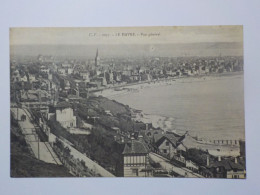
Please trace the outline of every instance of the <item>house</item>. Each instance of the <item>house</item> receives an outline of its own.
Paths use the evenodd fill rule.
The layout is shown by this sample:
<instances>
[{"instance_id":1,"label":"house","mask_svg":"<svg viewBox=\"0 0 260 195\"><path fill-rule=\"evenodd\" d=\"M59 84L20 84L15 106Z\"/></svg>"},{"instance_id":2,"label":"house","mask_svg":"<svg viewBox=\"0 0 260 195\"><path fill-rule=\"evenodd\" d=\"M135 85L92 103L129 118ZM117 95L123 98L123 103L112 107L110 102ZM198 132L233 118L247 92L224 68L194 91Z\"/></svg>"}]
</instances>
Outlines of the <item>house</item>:
<instances>
[{"instance_id":1,"label":"house","mask_svg":"<svg viewBox=\"0 0 260 195\"><path fill-rule=\"evenodd\" d=\"M30 74L29 74L28 78L30 79L28 79L30 83L31 81L31 83L36 81L36 79L34 75Z\"/></svg>"},{"instance_id":2,"label":"house","mask_svg":"<svg viewBox=\"0 0 260 195\"><path fill-rule=\"evenodd\" d=\"M141 141L135 140L132 137L131 142L126 143L122 154L123 156L123 176L126 177L147 177L152 176L152 171L149 167L148 156L148 150L145 145Z\"/></svg>"},{"instance_id":3,"label":"house","mask_svg":"<svg viewBox=\"0 0 260 195\"><path fill-rule=\"evenodd\" d=\"M83 65L75 65L73 68L73 74L76 74L74 75L78 74L78 76L81 72L85 71L85 67L84 69Z\"/></svg>"},{"instance_id":4,"label":"house","mask_svg":"<svg viewBox=\"0 0 260 195\"><path fill-rule=\"evenodd\" d=\"M95 83L98 87L105 86L107 85L107 82L105 77L99 77L91 79L91 82Z\"/></svg>"},{"instance_id":5,"label":"house","mask_svg":"<svg viewBox=\"0 0 260 195\"><path fill-rule=\"evenodd\" d=\"M69 81L70 80L68 80L64 78L60 80L60 87L64 90L69 90L71 86L71 85Z\"/></svg>"},{"instance_id":6,"label":"house","mask_svg":"<svg viewBox=\"0 0 260 195\"><path fill-rule=\"evenodd\" d=\"M12 74L12 81L15 82L19 82L21 79L20 74L18 70L15 70Z\"/></svg>"},{"instance_id":7,"label":"house","mask_svg":"<svg viewBox=\"0 0 260 195\"><path fill-rule=\"evenodd\" d=\"M234 160L228 159L221 160L219 157L219 161L217 161L210 165L210 169L213 174L213 177L220 178L240 179L245 179L246 177L245 163L244 162L242 159L235 158Z\"/></svg>"},{"instance_id":8,"label":"house","mask_svg":"<svg viewBox=\"0 0 260 195\"><path fill-rule=\"evenodd\" d=\"M177 147L179 144L179 138L181 137L178 137L173 134L165 134L155 142L155 145L159 153L160 153L165 156L169 157L170 159L174 157L173 156L177 155Z\"/></svg>"},{"instance_id":9,"label":"house","mask_svg":"<svg viewBox=\"0 0 260 195\"><path fill-rule=\"evenodd\" d=\"M59 74L66 76L67 75L66 70L65 68L58 68L57 71Z\"/></svg>"},{"instance_id":10,"label":"house","mask_svg":"<svg viewBox=\"0 0 260 195\"><path fill-rule=\"evenodd\" d=\"M141 80L144 81L151 81L152 79L150 74L142 74L141 76Z\"/></svg>"},{"instance_id":11,"label":"house","mask_svg":"<svg viewBox=\"0 0 260 195\"><path fill-rule=\"evenodd\" d=\"M50 71L48 67L46 66L41 66L40 68L40 72L44 73L48 73Z\"/></svg>"},{"instance_id":12,"label":"house","mask_svg":"<svg viewBox=\"0 0 260 195\"><path fill-rule=\"evenodd\" d=\"M56 121L60 123L64 128L76 127L76 116L74 116L73 110L68 102L60 102L55 106L56 112Z\"/></svg>"},{"instance_id":13,"label":"house","mask_svg":"<svg viewBox=\"0 0 260 195\"><path fill-rule=\"evenodd\" d=\"M90 82L90 79L89 72L85 71L83 71L79 73L82 79L86 82Z\"/></svg>"}]
</instances>

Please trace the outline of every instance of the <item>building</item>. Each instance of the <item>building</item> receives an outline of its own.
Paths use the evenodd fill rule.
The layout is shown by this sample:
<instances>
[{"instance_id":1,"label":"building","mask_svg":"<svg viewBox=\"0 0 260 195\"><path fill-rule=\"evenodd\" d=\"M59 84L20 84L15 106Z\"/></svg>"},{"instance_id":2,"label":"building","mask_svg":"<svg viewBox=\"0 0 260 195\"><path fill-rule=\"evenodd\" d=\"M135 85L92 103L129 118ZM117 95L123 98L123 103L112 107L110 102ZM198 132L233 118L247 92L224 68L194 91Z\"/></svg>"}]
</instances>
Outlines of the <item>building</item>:
<instances>
[{"instance_id":1,"label":"building","mask_svg":"<svg viewBox=\"0 0 260 195\"><path fill-rule=\"evenodd\" d=\"M68 102L60 102L55 106L56 110L56 121L57 121L65 128L76 127L76 116L74 116L73 110Z\"/></svg>"},{"instance_id":2,"label":"building","mask_svg":"<svg viewBox=\"0 0 260 195\"><path fill-rule=\"evenodd\" d=\"M219 157L219 161L217 161L210 165L210 169L213 174L213 177L220 178L239 179L245 179L246 177L246 173L244 161L237 158L234 159L234 161L230 160L232 159L221 160Z\"/></svg>"},{"instance_id":3,"label":"building","mask_svg":"<svg viewBox=\"0 0 260 195\"><path fill-rule=\"evenodd\" d=\"M179 144L178 139L179 141L179 137L177 137L173 134L164 134L161 138L156 141L155 144L158 150L158 152L165 156L169 157L170 159L174 157L173 156L177 155L177 147Z\"/></svg>"},{"instance_id":4,"label":"building","mask_svg":"<svg viewBox=\"0 0 260 195\"><path fill-rule=\"evenodd\" d=\"M122 155L123 153L123 176L126 177L148 177L152 176L152 174L151 170L149 170L148 154L148 150L144 144L140 141L139 141L132 139L131 142L126 143Z\"/></svg>"},{"instance_id":5,"label":"building","mask_svg":"<svg viewBox=\"0 0 260 195\"><path fill-rule=\"evenodd\" d=\"M84 81L85 82L90 82L90 79L89 72L85 71L83 71L79 73L81 77Z\"/></svg>"},{"instance_id":6,"label":"building","mask_svg":"<svg viewBox=\"0 0 260 195\"><path fill-rule=\"evenodd\" d=\"M244 140L240 140L239 142L240 150L240 156L244 157L246 155L245 152L246 154L245 145L245 141Z\"/></svg>"},{"instance_id":7,"label":"building","mask_svg":"<svg viewBox=\"0 0 260 195\"><path fill-rule=\"evenodd\" d=\"M21 79L20 74L18 70L15 70L12 74L12 76L11 77L13 82L20 82Z\"/></svg>"},{"instance_id":8,"label":"building","mask_svg":"<svg viewBox=\"0 0 260 195\"><path fill-rule=\"evenodd\" d=\"M31 81L31 83L36 81L36 79L34 75L30 74L29 73L28 79L30 83Z\"/></svg>"},{"instance_id":9,"label":"building","mask_svg":"<svg viewBox=\"0 0 260 195\"><path fill-rule=\"evenodd\" d=\"M49 73L50 70L49 69L47 66L41 66L40 69L41 72L44 73Z\"/></svg>"}]
</instances>

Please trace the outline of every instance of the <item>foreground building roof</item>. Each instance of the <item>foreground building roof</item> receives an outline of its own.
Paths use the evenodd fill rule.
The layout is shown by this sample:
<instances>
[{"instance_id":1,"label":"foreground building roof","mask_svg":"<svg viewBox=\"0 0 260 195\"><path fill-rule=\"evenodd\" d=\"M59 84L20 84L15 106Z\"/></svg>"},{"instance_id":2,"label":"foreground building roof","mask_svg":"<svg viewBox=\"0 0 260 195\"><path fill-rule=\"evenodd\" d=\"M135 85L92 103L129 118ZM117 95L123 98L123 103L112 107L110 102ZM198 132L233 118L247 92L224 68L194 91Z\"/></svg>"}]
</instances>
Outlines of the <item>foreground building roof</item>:
<instances>
[{"instance_id":1,"label":"foreground building roof","mask_svg":"<svg viewBox=\"0 0 260 195\"><path fill-rule=\"evenodd\" d=\"M148 150L144 144L144 143L141 142L136 140L131 140L131 142L125 144L124 151L123 149L123 154L147 154L148 152Z\"/></svg>"},{"instance_id":2,"label":"foreground building roof","mask_svg":"<svg viewBox=\"0 0 260 195\"><path fill-rule=\"evenodd\" d=\"M54 107L56 108L65 109L66 108L70 108L71 107L70 103L69 103L65 101L59 103Z\"/></svg>"}]
</instances>

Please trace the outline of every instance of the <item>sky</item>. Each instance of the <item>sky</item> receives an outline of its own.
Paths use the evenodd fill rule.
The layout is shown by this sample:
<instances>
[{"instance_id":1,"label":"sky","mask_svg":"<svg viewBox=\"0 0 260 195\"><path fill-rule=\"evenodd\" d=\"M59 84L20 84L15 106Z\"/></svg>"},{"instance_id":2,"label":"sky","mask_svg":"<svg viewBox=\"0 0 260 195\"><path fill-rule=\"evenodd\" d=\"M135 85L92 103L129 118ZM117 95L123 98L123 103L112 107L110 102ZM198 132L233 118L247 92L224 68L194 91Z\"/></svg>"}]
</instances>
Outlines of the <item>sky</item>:
<instances>
[{"instance_id":1,"label":"sky","mask_svg":"<svg viewBox=\"0 0 260 195\"><path fill-rule=\"evenodd\" d=\"M192 26L172 27L168 26L164 27L156 26L158 27L122 27L68 28L10 28L10 43L12 56L36 56L40 54L45 55L76 57L82 56L86 58L93 58L97 49L99 49L101 58L110 57L149 57L153 56L160 57L195 56L217 56L221 54L229 56L239 56L243 55L243 26Z\"/></svg>"},{"instance_id":2,"label":"sky","mask_svg":"<svg viewBox=\"0 0 260 195\"><path fill-rule=\"evenodd\" d=\"M243 42L243 30L242 26L197 26L175 27L171 27L122 27L78 28L10 28L10 44L13 45L73 45L100 44L157 44L180 43L189 43L212 42ZM125 33L130 33L128 37ZM152 34L152 36L148 35Z\"/></svg>"}]
</instances>

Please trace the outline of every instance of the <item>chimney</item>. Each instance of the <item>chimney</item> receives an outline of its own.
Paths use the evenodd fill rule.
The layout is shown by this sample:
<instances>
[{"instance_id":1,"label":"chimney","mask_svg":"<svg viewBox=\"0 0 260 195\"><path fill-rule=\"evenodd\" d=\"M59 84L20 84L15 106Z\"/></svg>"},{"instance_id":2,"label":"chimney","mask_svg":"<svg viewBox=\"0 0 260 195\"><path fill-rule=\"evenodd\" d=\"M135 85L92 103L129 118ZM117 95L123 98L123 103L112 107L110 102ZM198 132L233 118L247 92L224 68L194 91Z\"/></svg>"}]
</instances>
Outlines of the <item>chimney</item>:
<instances>
[{"instance_id":1,"label":"chimney","mask_svg":"<svg viewBox=\"0 0 260 195\"><path fill-rule=\"evenodd\" d=\"M221 156L218 156L218 161L221 161Z\"/></svg>"},{"instance_id":2,"label":"chimney","mask_svg":"<svg viewBox=\"0 0 260 195\"><path fill-rule=\"evenodd\" d=\"M235 157L235 162L237 165L238 162L237 157Z\"/></svg>"},{"instance_id":3,"label":"chimney","mask_svg":"<svg viewBox=\"0 0 260 195\"><path fill-rule=\"evenodd\" d=\"M209 160L209 156L207 156L207 166L211 165L210 164Z\"/></svg>"},{"instance_id":4,"label":"chimney","mask_svg":"<svg viewBox=\"0 0 260 195\"><path fill-rule=\"evenodd\" d=\"M131 137L131 151L134 152L134 137Z\"/></svg>"},{"instance_id":5,"label":"chimney","mask_svg":"<svg viewBox=\"0 0 260 195\"><path fill-rule=\"evenodd\" d=\"M148 130L148 123L146 123L146 130Z\"/></svg>"}]
</instances>

